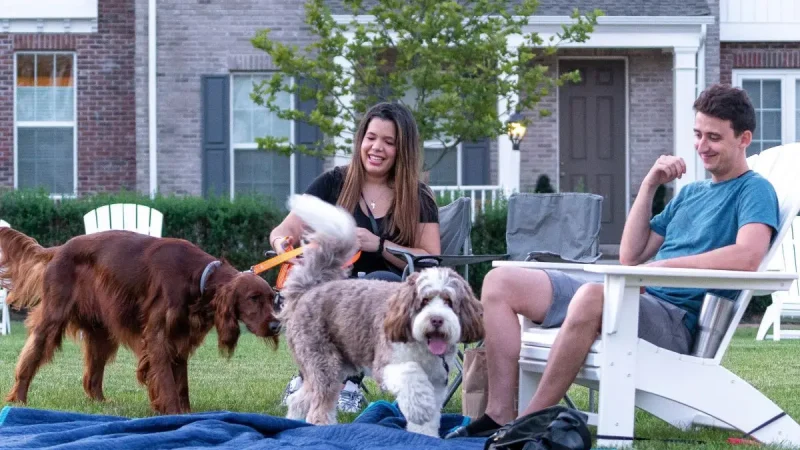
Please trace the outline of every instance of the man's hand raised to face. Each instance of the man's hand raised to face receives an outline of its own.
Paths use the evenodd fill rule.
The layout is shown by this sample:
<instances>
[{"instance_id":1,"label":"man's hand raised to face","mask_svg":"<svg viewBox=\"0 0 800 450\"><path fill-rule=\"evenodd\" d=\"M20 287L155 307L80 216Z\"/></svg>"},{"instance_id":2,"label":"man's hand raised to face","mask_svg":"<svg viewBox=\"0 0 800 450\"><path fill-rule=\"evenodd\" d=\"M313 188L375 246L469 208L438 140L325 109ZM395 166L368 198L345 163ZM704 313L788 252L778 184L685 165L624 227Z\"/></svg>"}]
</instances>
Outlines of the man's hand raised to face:
<instances>
[{"instance_id":1,"label":"man's hand raised to face","mask_svg":"<svg viewBox=\"0 0 800 450\"><path fill-rule=\"evenodd\" d=\"M686 173L686 164L682 158L670 155L661 155L653 166L643 180L643 184L647 184L653 187L670 182L681 177Z\"/></svg>"}]
</instances>

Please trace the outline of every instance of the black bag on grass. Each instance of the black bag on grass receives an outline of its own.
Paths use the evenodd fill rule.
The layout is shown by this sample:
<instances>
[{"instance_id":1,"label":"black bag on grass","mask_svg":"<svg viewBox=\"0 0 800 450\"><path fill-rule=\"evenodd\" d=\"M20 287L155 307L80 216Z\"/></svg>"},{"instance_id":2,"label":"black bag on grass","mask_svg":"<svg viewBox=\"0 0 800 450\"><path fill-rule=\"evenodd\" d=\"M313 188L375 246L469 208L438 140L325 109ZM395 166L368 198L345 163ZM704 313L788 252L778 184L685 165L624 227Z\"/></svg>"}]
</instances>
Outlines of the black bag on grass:
<instances>
[{"instance_id":1,"label":"black bag on grass","mask_svg":"<svg viewBox=\"0 0 800 450\"><path fill-rule=\"evenodd\" d=\"M583 413L560 405L556 405L522 417L504 426L489 438L485 443L484 450L590 450L592 442L591 434L586 423L587 419Z\"/></svg>"}]
</instances>

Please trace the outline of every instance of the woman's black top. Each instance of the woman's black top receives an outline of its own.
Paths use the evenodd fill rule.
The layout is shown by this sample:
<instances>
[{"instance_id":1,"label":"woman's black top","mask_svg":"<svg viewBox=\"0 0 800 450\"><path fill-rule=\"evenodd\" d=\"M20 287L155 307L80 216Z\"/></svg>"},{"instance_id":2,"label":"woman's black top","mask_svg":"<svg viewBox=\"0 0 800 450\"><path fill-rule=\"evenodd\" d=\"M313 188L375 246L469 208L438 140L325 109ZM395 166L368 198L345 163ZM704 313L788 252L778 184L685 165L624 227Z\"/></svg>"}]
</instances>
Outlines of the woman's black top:
<instances>
[{"instance_id":1,"label":"woman's black top","mask_svg":"<svg viewBox=\"0 0 800 450\"><path fill-rule=\"evenodd\" d=\"M335 205L342 190L347 169L345 165L326 172L317 177L307 189L305 193L313 195L331 204ZM360 272L369 273L381 270L388 270L400 274L401 270L390 263L377 252L362 252L360 257L354 264L352 274L356 275ZM424 192L428 188L421 182L419 187L420 205L420 223L438 223L438 209L434 200ZM351 212L354 217L357 226L369 230L374 233L372 224L367 214L365 214L360 206L356 205L355 210ZM382 217L375 217L380 234L388 241L394 242L397 238L397 233L389 233L384 229L384 225L387 221L387 217L391 215L391 211Z\"/></svg>"}]
</instances>

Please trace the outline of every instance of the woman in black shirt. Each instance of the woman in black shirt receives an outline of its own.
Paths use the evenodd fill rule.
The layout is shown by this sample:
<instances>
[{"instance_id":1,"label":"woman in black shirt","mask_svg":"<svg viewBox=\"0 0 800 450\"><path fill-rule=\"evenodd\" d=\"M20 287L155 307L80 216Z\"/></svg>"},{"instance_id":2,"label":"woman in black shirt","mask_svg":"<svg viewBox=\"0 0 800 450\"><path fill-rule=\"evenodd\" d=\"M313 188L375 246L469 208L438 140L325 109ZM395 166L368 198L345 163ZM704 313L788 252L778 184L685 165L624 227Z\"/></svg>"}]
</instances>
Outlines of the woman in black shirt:
<instances>
[{"instance_id":1,"label":"woman in black shirt","mask_svg":"<svg viewBox=\"0 0 800 450\"><path fill-rule=\"evenodd\" d=\"M356 222L361 255L354 265L352 275L364 274L368 278L398 281L406 262L386 251L386 247L406 249L417 255L440 253L440 243L437 205L429 188L419 181L421 154L418 130L410 111L402 105L391 103L381 103L374 106L366 113L359 126L354 144L354 155L349 165L335 168L319 176L306 191L330 203L339 205L352 212ZM281 254L289 244L293 245L299 241L303 228L303 222L291 213L270 234L271 246Z\"/></svg>"}]
</instances>

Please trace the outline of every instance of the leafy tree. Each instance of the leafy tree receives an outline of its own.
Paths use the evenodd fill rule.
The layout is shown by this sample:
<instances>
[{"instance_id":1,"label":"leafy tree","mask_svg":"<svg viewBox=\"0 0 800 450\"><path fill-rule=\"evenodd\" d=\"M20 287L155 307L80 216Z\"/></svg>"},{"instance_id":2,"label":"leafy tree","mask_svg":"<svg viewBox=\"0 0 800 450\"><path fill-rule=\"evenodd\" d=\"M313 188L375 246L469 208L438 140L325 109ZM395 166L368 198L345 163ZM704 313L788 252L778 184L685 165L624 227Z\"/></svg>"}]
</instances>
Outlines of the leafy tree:
<instances>
[{"instance_id":1,"label":"leafy tree","mask_svg":"<svg viewBox=\"0 0 800 450\"><path fill-rule=\"evenodd\" d=\"M536 0L372 0L368 6L360 0L342 0L355 17L347 23L336 22L324 0L307 0L305 7L305 19L314 38L311 44L302 49L271 39L269 29L261 30L252 40L253 45L269 54L277 69L275 76L255 87L251 98L283 118L300 121L319 127L328 139L312 147L289 144L286 138L265 137L257 139L260 148L278 151L287 154L293 151L321 156L350 152L359 117L372 105L380 101L400 101L412 110L424 141L439 141L444 150L439 159L462 142L474 141L506 133L508 126L499 119L498 100L521 92L516 111L530 109L555 86L579 78L576 72L553 77L538 57L553 54L563 41L585 42L602 12L596 10L583 15L574 10L572 22L547 41L536 33L523 32L538 5ZM276 100L280 92L293 92L302 100L316 100L316 107L309 112L280 106ZM511 49L507 43L510 36L520 36L522 45Z\"/></svg>"}]
</instances>

